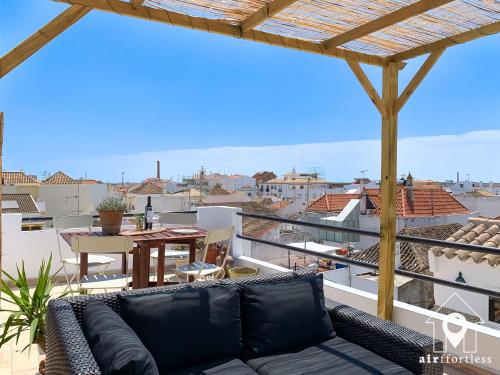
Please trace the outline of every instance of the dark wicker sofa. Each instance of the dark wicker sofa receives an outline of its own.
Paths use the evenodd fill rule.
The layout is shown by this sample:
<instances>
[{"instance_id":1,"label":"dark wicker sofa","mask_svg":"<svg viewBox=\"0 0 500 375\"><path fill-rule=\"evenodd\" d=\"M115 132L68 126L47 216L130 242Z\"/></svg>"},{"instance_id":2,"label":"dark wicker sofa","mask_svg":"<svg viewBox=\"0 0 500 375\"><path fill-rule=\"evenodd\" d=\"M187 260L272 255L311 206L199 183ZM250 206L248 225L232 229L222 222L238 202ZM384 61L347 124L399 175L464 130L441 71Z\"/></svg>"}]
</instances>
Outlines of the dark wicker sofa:
<instances>
[{"instance_id":1,"label":"dark wicker sofa","mask_svg":"<svg viewBox=\"0 0 500 375\"><path fill-rule=\"evenodd\" d=\"M81 327L83 313L87 304L91 301L98 300L104 303L120 314L120 307L117 295L139 295L161 293L173 293L190 288L204 288L237 283L247 285L274 283L311 276L312 270L302 270L302 271L244 278L237 281L226 279L218 281L201 282L135 290L124 292L80 296L50 301L47 317L47 350L46 373L50 375L55 374L70 374L79 375L102 374L87 342ZM326 299L326 303L336 334L342 342L348 342L365 349L415 374L443 374L442 364L422 363L421 358L433 353L435 349L439 349L442 344L427 336L390 322L385 321L344 304ZM291 361L285 356L275 360L285 366ZM330 372L322 370L316 373L325 374ZM331 373L345 373L340 369ZM222 373L232 374L230 370ZM192 372L202 374L206 372Z\"/></svg>"}]
</instances>

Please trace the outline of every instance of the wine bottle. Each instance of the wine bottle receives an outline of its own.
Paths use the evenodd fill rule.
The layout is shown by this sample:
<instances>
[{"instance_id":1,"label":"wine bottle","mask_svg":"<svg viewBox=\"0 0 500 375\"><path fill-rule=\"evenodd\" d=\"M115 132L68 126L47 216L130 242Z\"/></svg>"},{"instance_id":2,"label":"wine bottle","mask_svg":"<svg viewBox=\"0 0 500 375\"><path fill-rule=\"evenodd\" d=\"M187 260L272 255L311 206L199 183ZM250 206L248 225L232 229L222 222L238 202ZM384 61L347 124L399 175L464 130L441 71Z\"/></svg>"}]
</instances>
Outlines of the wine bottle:
<instances>
[{"instance_id":1,"label":"wine bottle","mask_svg":"<svg viewBox=\"0 0 500 375\"><path fill-rule=\"evenodd\" d=\"M144 219L145 226L145 230L150 230L152 229L153 221L153 209L151 203L151 196L148 196L147 200L147 204L145 207L145 221Z\"/></svg>"}]
</instances>

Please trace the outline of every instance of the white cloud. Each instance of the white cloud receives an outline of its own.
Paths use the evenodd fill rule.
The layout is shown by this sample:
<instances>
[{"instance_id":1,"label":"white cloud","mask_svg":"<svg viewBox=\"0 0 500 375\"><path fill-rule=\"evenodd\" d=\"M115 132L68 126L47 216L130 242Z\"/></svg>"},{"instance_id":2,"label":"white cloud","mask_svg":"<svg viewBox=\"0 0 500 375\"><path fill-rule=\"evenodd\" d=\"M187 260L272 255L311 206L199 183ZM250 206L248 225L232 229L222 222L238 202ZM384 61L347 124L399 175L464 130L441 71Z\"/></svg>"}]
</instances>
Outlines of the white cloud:
<instances>
[{"instance_id":1,"label":"white cloud","mask_svg":"<svg viewBox=\"0 0 500 375\"><path fill-rule=\"evenodd\" d=\"M121 171L125 171L126 179L132 181L154 176L156 159L161 161L162 177L189 175L203 165L210 171L251 174L261 170L272 170L281 175L295 166L298 170L305 170L311 167L322 167L328 179L338 181L349 181L354 177L360 175L360 170L367 169L367 177L380 178L380 140L349 141L288 145L249 147L224 147L159 151L125 155L112 155L91 159L57 162L58 168L64 168L76 175L81 175L85 172L91 176L113 181L119 180ZM468 172L472 180L500 180L500 169L498 165L500 161L500 129L489 131L476 131L458 135L427 136L403 138L398 141L398 174L411 172L418 179L454 179L458 170L464 178Z\"/></svg>"}]
</instances>

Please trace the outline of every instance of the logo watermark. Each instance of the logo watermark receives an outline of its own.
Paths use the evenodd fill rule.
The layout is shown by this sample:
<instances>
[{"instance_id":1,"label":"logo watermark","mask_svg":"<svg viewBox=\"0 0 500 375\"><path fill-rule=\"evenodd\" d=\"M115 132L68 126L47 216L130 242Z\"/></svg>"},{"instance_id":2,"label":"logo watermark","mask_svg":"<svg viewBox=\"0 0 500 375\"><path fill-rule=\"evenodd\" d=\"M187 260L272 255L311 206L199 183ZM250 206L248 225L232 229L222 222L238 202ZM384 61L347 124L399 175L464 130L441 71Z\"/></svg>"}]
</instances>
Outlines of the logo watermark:
<instances>
[{"instance_id":1,"label":"logo watermark","mask_svg":"<svg viewBox=\"0 0 500 375\"><path fill-rule=\"evenodd\" d=\"M429 355L420 358L420 363L434 363L455 364L459 363L485 365L493 363L491 357L477 355L478 351L478 340L476 331L469 331L467 326L468 324L466 316L472 316L478 319L477 323L484 323L480 316L458 293L454 292L441 305L436 312L446 315L444 319L437 319L433 317L429 317L425 323L431 324L433 328L434 348L434 353L442 355ZM437 346L437 340L442 341L442 348ZM457 356L450 353L461 353ZM440 331L444 334L444 339L441 339L443 336Z\"/></svg>"}]
</instances>

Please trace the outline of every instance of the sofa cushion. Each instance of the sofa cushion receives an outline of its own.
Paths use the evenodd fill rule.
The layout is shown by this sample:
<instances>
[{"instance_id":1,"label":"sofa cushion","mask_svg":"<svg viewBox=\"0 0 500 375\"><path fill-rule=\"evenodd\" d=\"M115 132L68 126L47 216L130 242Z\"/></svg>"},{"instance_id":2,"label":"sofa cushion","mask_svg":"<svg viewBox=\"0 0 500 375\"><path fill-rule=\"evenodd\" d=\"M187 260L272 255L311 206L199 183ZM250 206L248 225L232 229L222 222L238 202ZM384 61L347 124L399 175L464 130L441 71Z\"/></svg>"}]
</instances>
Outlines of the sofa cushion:
<instances>
[{"instance_id":1,"label":"sofa cushion","mask_svg":"<svg viewBox=\"0 0 500 375\"><path fill-rule=\"evenodd\" d=\"M83 330L92 352L103 374L104 375L155 375L160 374L152 356L134 332L123 320L120 316L109 307L101 302L95 301L88 303L83 315Z\"/></svg>"},{"instance_id":2,"label":"sofa cushion","mask_svg":"<svg viewBox=\"0 0 500 375\"><path fill-rule=\"evenodd\" d=\"M186 369L171 373L168 375L259 375L255 371L248 366L239 359L231 359L229 360L222 360L214 362L207 363Z\"/></svg>"},{"instance_id":3,"label":"sofa cushion","mask_svg":"<svg viewBox=\"0 0 500 375\"><path fill-rule=\"evenodd\" d=\"M373 353L357 345L336 336L336 337L325 342L298 351L258 358L249 360L247 364L258 373L262 375L301 375L312 374L317 375L346 374L376 374L380 375L409 374L413 374L410 371L393 363L388 360Z\"/></svg>"},{"instance_id":4,"label":"sofa cushion","mask_svg":"<svg viewBox=\"0 0 500 375\"><path fill-rule=\"evenodd\" d=\"M325 306L322 275L273 284L249 285L241 286L242 290L241 299L243 338L246 355L253 356L261 356L269 354L307 346L311 344L321 342L333 337L335 333L329 315Z\"/></svg>"},{"instance_id":5,"label":"sofa cushion","mask_svg":"<svg viewBox=\"0 0 500 375\"><path fill-rule=\"evenodd\" d=\"M239 289L235 284L223 286L188 290L171 294L160 294L119 296L120 307L123 318L137 334L153 356L161 373L184 368L209 360L224 358L238 357L241 353L242 348Z\"/></svg>"}]
</instances>

